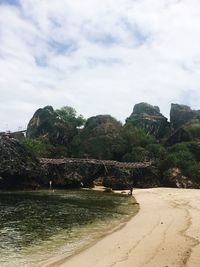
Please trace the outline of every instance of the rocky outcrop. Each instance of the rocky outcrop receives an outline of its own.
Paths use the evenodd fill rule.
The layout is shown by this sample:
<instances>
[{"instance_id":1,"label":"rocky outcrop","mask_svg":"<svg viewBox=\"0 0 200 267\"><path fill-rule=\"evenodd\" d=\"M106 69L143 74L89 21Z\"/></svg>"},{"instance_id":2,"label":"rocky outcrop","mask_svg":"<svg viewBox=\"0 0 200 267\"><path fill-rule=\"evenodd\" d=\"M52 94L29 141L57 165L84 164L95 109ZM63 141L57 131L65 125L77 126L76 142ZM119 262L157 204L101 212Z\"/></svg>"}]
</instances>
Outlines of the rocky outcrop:
<instances>
[{"instance_id":1,"label":"rocky outcrop","mask_svg":"<svg viewBox=\"0 0 200 267\"><path fill-rule=\"evenodd\" d=\"M16 139L10 138L7 136L0 136L0 163L1 161L0 168L0 189L6 189L29 188L34 188L40 184L37 180L41 173L40 165L38 160L23 147Z\"/></svg>"},{"instance_id":2,"label":"rocky outcrop","mask_svg":"<svg viewBox=\"0 0 200 267\"><path fill-rule=\"evenodd\" d=\"M132 114L126 120L127 125L129 123L136 127L144 129L147 134L150 134L158 138L162 138L166 133L168 131L169 125L167 118L163 116L160 112L160 111L159 107L150 105L151 104L145 103L140 103L135 105Z\"/></svg>"},{"instance_id":3,"label":"rocky outcrop","mask_svg":"<svg viewBox=\"0 0 200 267\"><path fill-rule=\"evenodd\" d=\"M198 110L192 110L189 106L176 104L171 104L170 117L170 122L173 128L176 129L177 129L193 119L200 116L200 111Z\"/></svg>"},{"instance_id":4,"label":"rocky outcrop","mask_svg":"<svg viewBox=\"0 0 200 267\"><path fill-rule=\"evenodd\" d=\"M121 123L111 116L109 115L99 115L90 118L87 120L84 128L78 137L79 142L77 146L77 156L85 158L86 157L100 159L113 159L117 160L121 159L125 145L125 141L123 139L122 132L123 128Z\"/></svg>"},{"instance_id":5,"label":"rocky outcrop","mask_svg":"<svg viewBox=\"0 0 200 267\"><path fill-rule=\"evenodd\" d=\"M200 111L198 110L193 110L189 107L184 105L173 104L171 105L170 118L170 122L173 130L171 135L168 139L166 143L167 145L171 145L182 142L186 142L199 139L200 137Z\"/></svg>"},{"instance_id":6,"label":"rocky outcrop","mask_svg":"<svg viewBox=\"0 0 200 267\"><path fill-rule=\"evenodd\" d=\"M162 186L158 172L158 170L152 166L150 167L134 169L128 169L123 169L119 170L119 172L117 176L105 176L103 180L103 185L106 187L112 188L114 190L124 190L132 188L150 188Z\"/></svg>"},{"instance_id":7,"label":"rocky outcrop","mask_svg":"<svg viewBox=\"0 0 200 267\"><path fill-rule=\"evenodd\" d=\"M27 132L26 134L28 138L35 138L42 137L52 142L55 142L55 140L59 140L60 137L62 137L60 132L57 127L57 124L59 120L58 116L54 110L52 106L46 106L46 107L38 109L35 113L32 118L28 124L27 128Z\"/></svg>"},{"instance_id":8,"label":"rocky outcrop","mask_svg":"<svg viewBox=\"0 0 200 267\"><path fill-rule=\"evenodd\" d=\"M52 106L47 106L37 110L28 124L27 131L27 137L31 139L39 138L43 143L48 144L52 146L50 153L53 156L57 157L68 156L72 156L73 153L72 148L72 142L74 138L79 132L79 127L84 124L84 119L81 115L77 116L76 111L72 108L68 106L63 107L60 109L54 110Z\"/></svg>"},{"instance_id":9,"label":"rocky outcrop","mask_svg":"<svg viewBox=\"0 0 200 267\"><path fill-rule=\"evenodd\" d=\"M163 182L164 186L178 188L200 188L199 184L196 183L187 177L183 175L182 174L180 169L178 168L172 168L168 170L164 177L164 178Z\"/></svg>"}]
</instances>

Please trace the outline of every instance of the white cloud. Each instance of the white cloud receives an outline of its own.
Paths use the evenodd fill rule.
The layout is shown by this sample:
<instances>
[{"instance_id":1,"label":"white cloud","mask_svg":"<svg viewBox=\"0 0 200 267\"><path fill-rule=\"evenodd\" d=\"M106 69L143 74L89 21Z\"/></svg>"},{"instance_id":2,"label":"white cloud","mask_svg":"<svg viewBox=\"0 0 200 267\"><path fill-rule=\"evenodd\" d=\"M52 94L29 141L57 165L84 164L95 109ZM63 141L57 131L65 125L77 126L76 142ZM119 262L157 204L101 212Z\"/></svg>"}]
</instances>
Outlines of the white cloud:
<instances>
[{"instance_id":1,"label":"white cloud","mask_svg":"<svg viewBox=\"0 0 200 267\"><path fill-rule=\"evenodd\" d=\"M179 102L190 105L195 108L200 108L200 2L196 0L105 0L75 0L21 0L19 5L10 5L5 3L0 5L0 97L0 130L7 128L14 130L21 126L25 127L35 110L40 107L47 105L52 105L56 108L66 105L70 105L76 108L78 112L87 117L98 114L109 113L123 121L130 114L135 103L145 101L155 105L159 105L163 114L168 115L171 102Z\"/></svg>"}]
</instances>

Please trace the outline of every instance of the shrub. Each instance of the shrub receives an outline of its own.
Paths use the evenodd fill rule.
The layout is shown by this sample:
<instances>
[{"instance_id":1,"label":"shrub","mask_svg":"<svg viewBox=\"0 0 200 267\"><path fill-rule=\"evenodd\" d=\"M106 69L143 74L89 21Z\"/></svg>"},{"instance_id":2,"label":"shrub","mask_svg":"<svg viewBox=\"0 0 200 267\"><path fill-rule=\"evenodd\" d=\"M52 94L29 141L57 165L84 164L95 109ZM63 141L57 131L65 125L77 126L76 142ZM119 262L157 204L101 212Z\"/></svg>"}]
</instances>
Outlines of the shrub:
<instances>
[{"instance_id":1,"label":"shrub","mask_svg":"<svg viewBox=\"0 0 200 267\"><path fill-rule=\"evenodd\" d=\"M48 143L48 142L38 138L39 139L24 138L22 141L22 143L27 149L38 157L47 157L49 154L51 148L52 150L52 145Z\"/></svg>"}]
</instances>

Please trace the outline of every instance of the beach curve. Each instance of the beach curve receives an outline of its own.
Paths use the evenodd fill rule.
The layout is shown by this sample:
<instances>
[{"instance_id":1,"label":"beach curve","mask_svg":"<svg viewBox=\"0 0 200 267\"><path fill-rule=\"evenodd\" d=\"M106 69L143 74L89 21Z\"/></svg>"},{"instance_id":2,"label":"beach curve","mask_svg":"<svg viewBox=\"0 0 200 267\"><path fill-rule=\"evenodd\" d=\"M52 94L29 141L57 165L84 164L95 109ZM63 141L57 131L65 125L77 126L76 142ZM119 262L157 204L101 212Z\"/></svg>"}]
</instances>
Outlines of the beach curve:
<instances>
[{"instance_id":1,"label":"beach curve","mask_svg":"<svg viewBox=\"0 0 200 267\"><path fill-rule=\"evenodd\" d=\"M200 191L192 189L153 188L155 189L140 189L134 190L134 195L141 206L139 213L130 220L122 229L107 236L82 252L72 257L56 261L50 266L73 267L163 267L185 267L183 266L195 267L200 266L200 229L199 225L200 217Z\"/></svg>"}]
</instances>

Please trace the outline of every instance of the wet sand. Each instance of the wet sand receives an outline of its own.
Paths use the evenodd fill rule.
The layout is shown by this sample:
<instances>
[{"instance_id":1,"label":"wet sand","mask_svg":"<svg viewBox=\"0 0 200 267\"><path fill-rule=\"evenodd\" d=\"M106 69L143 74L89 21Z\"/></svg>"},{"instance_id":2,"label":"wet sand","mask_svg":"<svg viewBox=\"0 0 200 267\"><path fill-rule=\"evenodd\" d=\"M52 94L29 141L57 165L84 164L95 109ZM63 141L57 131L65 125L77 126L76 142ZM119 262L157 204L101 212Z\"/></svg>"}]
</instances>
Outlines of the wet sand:
<instances>
[{"instance_id":1,"label":"wet sand","mask_svg":"<svg viewBox=\"0 0 200 267\"><path fill-rule=\"evenodd\" d=\"M72 257L59 260L50 266L73 267L150 267L180 267L184 266L195 267L200 267L200 190L157 188L155 189L140 189L134 190L134 195L141 206L139 213L135 216L120 230L111 234L100 240L91 247Z\"/></svg>"}]
</instances>

